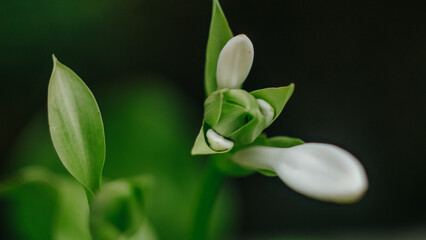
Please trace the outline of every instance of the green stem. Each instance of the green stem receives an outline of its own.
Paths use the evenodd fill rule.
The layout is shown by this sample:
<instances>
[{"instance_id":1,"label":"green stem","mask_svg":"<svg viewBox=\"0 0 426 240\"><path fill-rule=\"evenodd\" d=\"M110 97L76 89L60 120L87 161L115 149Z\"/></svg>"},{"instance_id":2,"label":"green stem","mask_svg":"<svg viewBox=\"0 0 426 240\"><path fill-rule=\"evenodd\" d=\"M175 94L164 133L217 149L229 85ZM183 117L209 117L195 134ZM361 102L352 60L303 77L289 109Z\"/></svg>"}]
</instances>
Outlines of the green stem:
<instances>
[{"instance_id":1,"label":"green stem","mask_svg":"<svg viewBox=\"0 0 426 240\"><path fill-rule=\"evenodd\" d=\"M194 219L191 240L206 240L212 211L216 198L217 194L219 191L223 177L223 175L216 167L213 161L209 160L207 164L204 177L199 192Z\"/></svg>"}]
</instances>

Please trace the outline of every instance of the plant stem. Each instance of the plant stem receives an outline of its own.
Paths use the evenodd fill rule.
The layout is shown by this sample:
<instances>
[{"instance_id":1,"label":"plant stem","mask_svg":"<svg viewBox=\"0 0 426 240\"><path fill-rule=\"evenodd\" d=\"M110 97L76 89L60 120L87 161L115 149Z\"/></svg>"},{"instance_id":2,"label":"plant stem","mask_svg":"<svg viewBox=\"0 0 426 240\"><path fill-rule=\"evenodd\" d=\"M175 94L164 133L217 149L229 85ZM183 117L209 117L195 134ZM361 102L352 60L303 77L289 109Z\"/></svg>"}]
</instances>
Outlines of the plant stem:
<instances>
[{"instance_id":1,"label":"plant stem","mask_svg":"<svg viewBox=\"0 0 426 240\"><path fill-rule=\"evenodd\" d=\"M223 179L223 175L216 167L213 161L209 160L207 164L199 192L194 219L191 240L205 240L207 237L212 210Z\"/></svg>"}]
</instances>

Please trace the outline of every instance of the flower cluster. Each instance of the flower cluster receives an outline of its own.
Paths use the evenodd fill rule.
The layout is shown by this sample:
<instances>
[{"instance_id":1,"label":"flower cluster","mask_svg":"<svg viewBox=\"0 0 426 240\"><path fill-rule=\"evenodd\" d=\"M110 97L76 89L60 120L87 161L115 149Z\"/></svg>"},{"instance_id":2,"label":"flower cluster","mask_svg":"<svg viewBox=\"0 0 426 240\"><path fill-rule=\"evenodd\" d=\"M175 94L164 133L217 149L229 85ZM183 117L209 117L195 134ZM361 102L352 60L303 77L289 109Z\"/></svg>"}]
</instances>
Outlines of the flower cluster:
<instances>
[{"instance_id":1,"label":"flower cluster","mask_svg":"<svg viewBox=\"0 0 426 240\"><path fill-rule=\"evenodd\" d=\"M279 115L293 92L294 88L293 84L284 87L268 88L250 92L240 89L242 84L247 77L253 63L254 51L252 43L246 35L240 34L229 40L220 53L217 64L216 80L218 89L207 97L204 104L204 121L191 153L195 155L212 154L218 154L227 161L249 172L257 171L266 175L277 176L292 189L302 194L319 200L343 203L356 201L364 194L368 187L368 183L365 171L362 165L353 155L341 148L330 144L320 143L305 143L301 140L285 137L266 138L262 133Z\"/></svg>"}]
</instances>

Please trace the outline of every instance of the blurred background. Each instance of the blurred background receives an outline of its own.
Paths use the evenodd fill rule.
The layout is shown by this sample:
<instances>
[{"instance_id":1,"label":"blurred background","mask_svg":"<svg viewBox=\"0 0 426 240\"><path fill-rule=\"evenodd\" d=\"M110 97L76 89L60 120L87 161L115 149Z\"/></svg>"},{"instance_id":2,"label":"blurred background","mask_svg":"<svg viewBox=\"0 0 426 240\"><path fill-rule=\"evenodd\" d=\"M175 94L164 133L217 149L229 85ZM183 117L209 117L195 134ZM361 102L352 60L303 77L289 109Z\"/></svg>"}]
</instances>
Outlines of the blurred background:
<instances>
[{"instance_id":1,"label":"blurred background","mask_svg":"<svg viewBox=\"0 0 426 240\"><path fill-rule=\"evenodd\" d=\"M365 167L369 177L370 189L361 201L352 205L336 205L308 199L288 189L279 179L256 175L227 181L228 191L220 220L223 230L233 222L225 232L234 239L257 239L291 237L316 237L327 239L426 239L426 55L425 6L401 2L378 1L222 0L221 3L234 34L245 33L251 38L255 49L254 65L244 87L249 90L296 83L296 90L279 119L266 131L269 136L284 135L301 138L308 142L327 142L343 147L358 157ZM195 185L191 175L199 175L202 158L190 157L189 152L202 121L204 96L203 79L205 50L211 13L211 2L207 0L124 0L118 1L72 0L39 0L17 1L0 1L0 180L5 180L24 165L41 163L64 172L55 156L48 134L46 115L47 86L52 68L51 54L75 71L93 91L103 114L107 141L106 175L112 178L122 176L111 170L119 168L132 174L159 172L176 173L173 179L188 179L176 184ZM1 239L15 239L16 224L7 216L14 216L14 212L4 205L1 209ZM142 163L140 170L134 164L160 158L168 160L166 169ZM172 218L167 212L153 216L155 225L166 218ZM185 194L178 188L170 191L177 194ZM187 162L190 167L181 169Z\"/></svg>"}]
</instances>

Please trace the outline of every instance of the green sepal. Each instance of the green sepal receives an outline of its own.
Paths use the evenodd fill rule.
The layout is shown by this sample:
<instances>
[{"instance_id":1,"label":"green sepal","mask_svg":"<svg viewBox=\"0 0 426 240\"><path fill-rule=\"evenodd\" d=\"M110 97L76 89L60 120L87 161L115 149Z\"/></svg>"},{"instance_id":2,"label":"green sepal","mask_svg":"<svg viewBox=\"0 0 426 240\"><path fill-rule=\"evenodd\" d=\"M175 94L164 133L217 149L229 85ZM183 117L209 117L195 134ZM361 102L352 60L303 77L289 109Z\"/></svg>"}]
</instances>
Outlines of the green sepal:
<instances>
[{"instance_id":1,"label":"green sepal","mask_svg":"<svg viewBox=\"0 0 426 240\"><path fill-rule=\"evenodd\" d=\"M229 150L221 151L216 151L210 148L209 144L207 143L206 136L206 131L204 120L202 126L191 151L191 155L202 155L215 154L219 154L229 152Z\"/></svg>"},{"instance_id":2,"label":"green sepal","mask_svg":"<svg viewBox=\"0 0 426 240\"><path fill-rule=\"evenodd\" d=\"M217 85L216 74L217 64L220 52L226 44L233 36L233 35L223 11L218 0L213 0L212 12L212 16L210 25L209 36L207 44L206 56L205 71L205 88L207 96L208 96L217 90Z\"/></svg>"},{"instance_id":3,"label":"green sepal","mask_svg":"<svg viewBox=\"0 0 426 240\"><path fill-rule=\"evenodd\" d=\"M136 178L118 180L106 183L101 190L95 196L91 205L90 213L90 228L94 240L110 240L121 239L125 240L136 239L141 239L152 240L157 238L151 228L147 218L144 201L147 184L148 179L141 177Z\"/></svg>"},{"instance_id":4,"label":"green sepal","mask_svg":"<svg viewBox=\"0 0 426 240\"><path fill-rule=\"evenodd\" d=\"M274 117L272 120L265 128L269 126L280 114L291 96L294 90L294 86L293 82L292 84L282 87L267 88L254 91L250 93L253 96L257 99L261 99L265 101L271 105L274 110Z\"/></svg>"},{"instance_id":5,"label":"green sepal","mask_svg":"<svg viewBox=\"0 0 426 240\"><path fill-rule=\"evenodd\" d=\"M294 138L285 136L277 136L275 137L274 137L267 139L264 146L267 146L281 148L287 148L299 145L304 144L304 141L298 138Z\"/></svg>"},{"instance_id":6,"label":"green sepal","mask_svg":"<svg viewBox=\"0 0 426 240\"><path fill-rule=\"evenodd\" d=\"M65 168L87 189L89 199L93 193L100 188L102 174L105 158L105 141L103 124L99 108L91 91L81 79L70 69L61 63L53 56L54 65L49 83L48 96L48 115L50 132L54 147Z\"/></svg>"}]
</instances>

